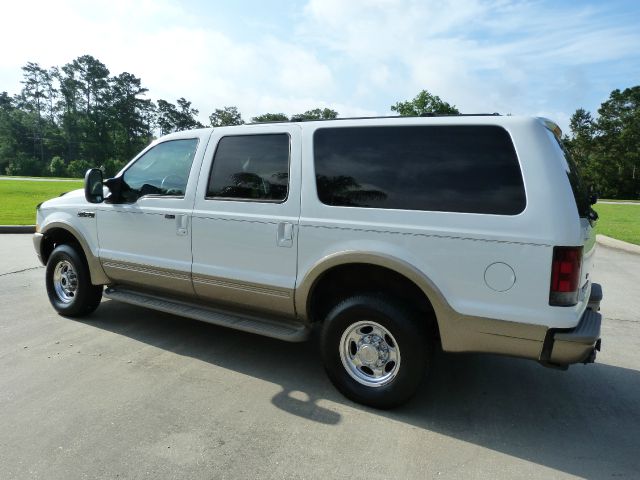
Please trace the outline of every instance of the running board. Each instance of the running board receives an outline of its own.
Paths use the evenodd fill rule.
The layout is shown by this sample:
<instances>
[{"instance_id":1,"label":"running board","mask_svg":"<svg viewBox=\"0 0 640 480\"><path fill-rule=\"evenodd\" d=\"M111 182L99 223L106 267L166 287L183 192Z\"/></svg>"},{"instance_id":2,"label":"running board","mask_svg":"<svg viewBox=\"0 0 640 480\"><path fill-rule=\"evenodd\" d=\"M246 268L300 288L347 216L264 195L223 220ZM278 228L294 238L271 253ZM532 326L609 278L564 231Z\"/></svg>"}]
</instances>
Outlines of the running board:
<instances>
[{"instance_id":1,"label":"running board","mask_svg":"<svg viewBox=\"0 0 640 480\"><path fill-rule=\"evenodd\" d=\"M111 299L205 322L213 324L291 342L300 342L306 340L310 333L310 327L285 320L281 321L257 316L233 313L226 311L203 306L182 301L172 300L149 294L121 288L107 287L104 292L104 296Z\"/></svg>"}]
</instances>

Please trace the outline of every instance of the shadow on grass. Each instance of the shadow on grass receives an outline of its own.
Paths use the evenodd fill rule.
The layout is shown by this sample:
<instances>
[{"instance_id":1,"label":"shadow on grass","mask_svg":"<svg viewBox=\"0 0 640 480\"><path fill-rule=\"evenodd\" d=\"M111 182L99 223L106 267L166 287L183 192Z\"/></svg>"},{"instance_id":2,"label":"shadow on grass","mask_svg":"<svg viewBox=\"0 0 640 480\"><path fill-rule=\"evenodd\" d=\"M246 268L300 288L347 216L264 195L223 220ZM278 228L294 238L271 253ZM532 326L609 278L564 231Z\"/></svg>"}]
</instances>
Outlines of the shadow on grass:
<instances>
[{"instance_id":1,"label":"shadow on grass","mask_svg":"<svg viewBox=\"0 0 640 480\"><path fill-rule=\"evenodd\" d=\"M381 416L477 445L547 467L585 478L623 477L636 479L640 474L640 371L602 364L573 366L566 372L546 369L531 361L484 355L436 353L432 363L432 372L414 399L406 405L393 411L378 411L356 405L342 397L333 387L324 374L316 341L294 344L231 330L111 301L104 301L98 311L82 323L119 334L156 347L280 385L283 390L271 399L273 405L294 415L329 425L337 425L341 420L341 414L318 404L321 399L361 409L372 415ZM429 453L429 445L425 445L425 454Z\"/></svg>"}]
</instances>

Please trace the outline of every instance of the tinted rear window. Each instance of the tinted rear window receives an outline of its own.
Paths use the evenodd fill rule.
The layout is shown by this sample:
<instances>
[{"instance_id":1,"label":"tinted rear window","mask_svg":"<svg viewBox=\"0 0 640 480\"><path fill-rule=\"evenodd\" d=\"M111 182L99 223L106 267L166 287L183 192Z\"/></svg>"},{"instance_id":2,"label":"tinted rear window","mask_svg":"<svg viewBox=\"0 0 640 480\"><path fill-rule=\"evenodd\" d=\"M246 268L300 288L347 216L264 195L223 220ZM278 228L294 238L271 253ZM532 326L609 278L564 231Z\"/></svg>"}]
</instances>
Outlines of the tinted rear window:
<instances>
[{"instance_id":1,"label":"tinted rear window","mask_svg":"<svg viewBox=\"0 0 640 480\"><path fill-rule=\"evenodd\" d=\"M286 200L288 190L288 180L290 145L290 138L287 133L281 134L261 134L230 136L221 138L218 144L214 158L207 191L207 198L216 198L240 200L265 201L269 202Z\"/></svg>"},{"instance_id":2,"label":"tinted rear window","mask_svg":"<svg viewBox=\"0 0 640 480\"><path fill-rule=\"evenodd\" d=\"M328 205L396 209L515 215L525 210L526 200L522 177L516 153L510 137L504 129L494 126L398 126L394 127L355 127L318 129L314 135L314 151L316 182L319 200Z\"/></svg>"}]
</instances>

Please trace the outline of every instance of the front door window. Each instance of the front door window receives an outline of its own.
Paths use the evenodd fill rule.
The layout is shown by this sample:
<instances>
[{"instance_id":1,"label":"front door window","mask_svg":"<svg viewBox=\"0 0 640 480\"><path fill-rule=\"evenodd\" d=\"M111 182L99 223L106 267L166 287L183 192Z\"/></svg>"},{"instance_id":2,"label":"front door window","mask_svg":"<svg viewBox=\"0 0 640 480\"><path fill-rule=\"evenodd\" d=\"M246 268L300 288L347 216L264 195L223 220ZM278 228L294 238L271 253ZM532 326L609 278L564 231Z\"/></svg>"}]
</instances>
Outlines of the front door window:
<instances>
[{"instance_id":1,"label":"front door window","mask_svg":"<svg viewBox=\"0 0 640 480\"><path fill-rule=\"evenodd\" d=\"M183 139L167 141L159 144L148 151L126 170L123 176L123 183L122 195L125 202L134 202L139 198L146 195L180 197L184 196L191 167L198 144L198 139Z\"/></svg>"}]
</instances>

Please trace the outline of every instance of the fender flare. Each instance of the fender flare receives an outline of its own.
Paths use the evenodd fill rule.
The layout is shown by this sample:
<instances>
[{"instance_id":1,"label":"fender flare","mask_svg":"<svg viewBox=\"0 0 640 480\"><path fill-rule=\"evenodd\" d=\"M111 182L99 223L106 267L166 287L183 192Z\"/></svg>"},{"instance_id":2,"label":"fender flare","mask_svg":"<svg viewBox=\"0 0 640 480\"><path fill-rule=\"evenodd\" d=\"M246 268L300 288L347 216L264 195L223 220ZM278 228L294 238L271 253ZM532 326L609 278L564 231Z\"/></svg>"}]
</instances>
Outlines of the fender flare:
<instances>
[{"instance_id":1,"label":"fender flare","mask_svg":"<svg viewBox=\"0 0 640 480\"><path fill-rule=\"evenodd\" d=\"M62 221L56 221L46 224L39 233L45 236L49 232L55 229L61 229L66 231L75 238L82 249L89 268L91 279L91 283L95 285L102 285L110 283L110 280L105 273L98 257L94 255L85 238L71 225ZM37 254L42 255L41 251Z\"/></svg>"},{"instance_id":2,"label":"fender flare","mask_svg":"<svg viewBox=\"0 0 640 480\"><path fill-rule=\"evenodd\" d=\"M315 286L324 273L337 266L353 264L366 264L380 266L394 271L410 280L421 290L433 307L439 327L444 319L449 318L454 311L445 298L441 291L429 277L408 262L389 255L358 251L341 251L329 255L316 262L305 274L302 280L298 285L295 292L295 301L296 313L306 321L309 321L309 303Z\"/></svg>"}]
</instances>

